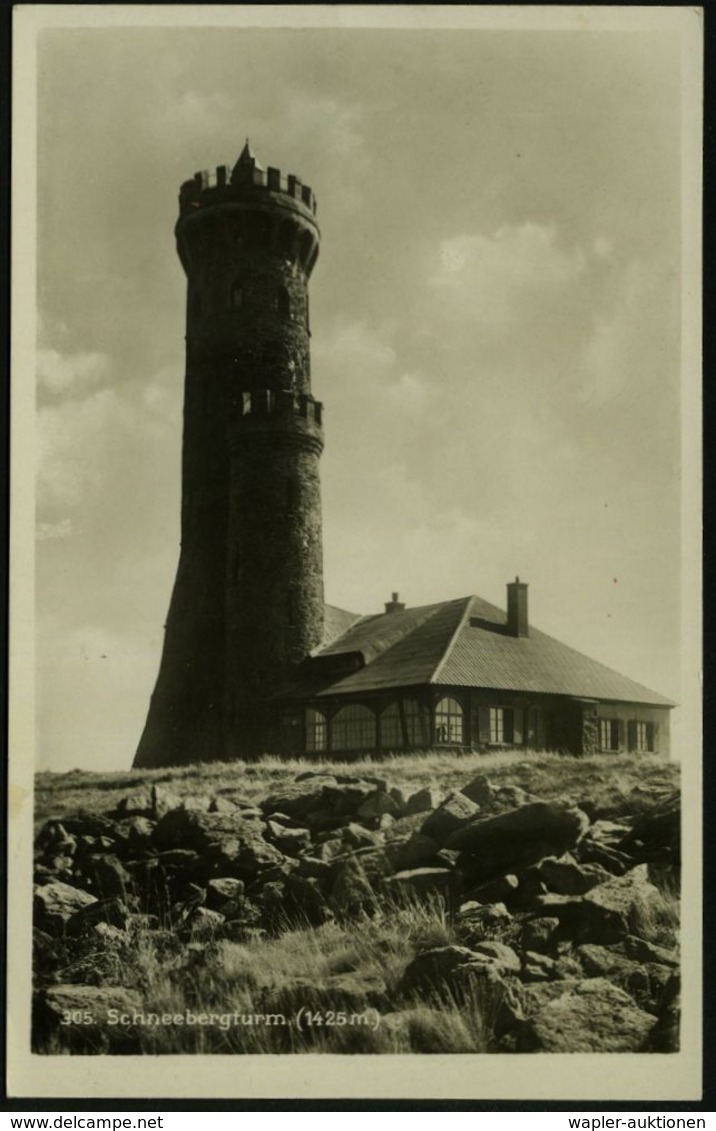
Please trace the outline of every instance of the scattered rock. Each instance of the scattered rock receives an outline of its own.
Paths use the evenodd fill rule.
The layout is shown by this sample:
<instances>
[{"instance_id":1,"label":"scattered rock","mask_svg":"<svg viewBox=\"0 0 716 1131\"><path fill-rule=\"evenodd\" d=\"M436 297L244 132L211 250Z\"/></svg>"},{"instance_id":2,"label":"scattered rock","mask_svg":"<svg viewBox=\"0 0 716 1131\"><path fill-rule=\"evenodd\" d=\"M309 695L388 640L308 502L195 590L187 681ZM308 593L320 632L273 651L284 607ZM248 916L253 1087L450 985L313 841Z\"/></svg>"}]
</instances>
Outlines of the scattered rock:
<instances>
[{"instance_id":1,"label":"scattered rock","mask_svg":"<svg viewBox=\"0 0 716 1131\"><path fill-rule=\"evenodd\" d=\"M358 818L365 820L381 817L387 815L394 817L402 815L403 808L393 796L385 791L378 791L365 799L358 808L356 814Z\"/></svg>"},{"instance_id":2,"label":"scattered rock","mask_svg":"<svg viewBox=\"0 0 716 1131\"><path fill-rule=\"evenodd\" d=\"M448 894L454 885L454 874L451 870L443 868L416 868L396 873L389 877L389 881L392 886L423 896L434 893Z\"/></svg>"},{"instance_id":3,"label":"scattered rock","mask_svg":"<svg viewBox=\"0 0 716 1131\"><path fill-rule=\"evenodd\" d=\"M543 952L549 949L556 932L560 925L560 920L555 917L538 917L527 920L523 925L521 932L521 943L525 950L530 951Z\"/></svg>"},{"instance_id":4,"label":"scattered rock","mask_svg":"<svg viewBox=\"0 0 716 1131\"><path fill-rule=\"evenodd\" d=\"M650 1035L658 1019L639 1008L629 995L604 978L591 978L568 985L559 995L548 1000L520 1027L517 1048L519 1052L540 1051L558 1053L592 1052L597 1053L620 1052L642 1052L648 1049Z\"/></svg>"},{"instance_id":5,"label":"scattered rock","mask_svg":"<svg viewBox=\"0 0 716 1131\"><path fill-rule=\"evenodd\" d=\"M434 810L440 806L444 795L437 789L431 787L427 787L418 790L409 796L406 804L405 815L408 816Z\"/></svg>"},{"instance_id":6,"label":"scattered rock","mask_svg":"<svg viewBox=\"0 0 716 1131\"><path fill-rule=\"evenodd\" d=\"M35 888L34 899L34 922L39 929L51 935L62 933L67 922L81 909L98 901L95 896L81 889L59 881L55 881Z\"/></svg>"},{"instance_id":7,"label":"scattered rock","mask_svg":"<svg viewBox=\"0 0 716 1131\"><path fill-rule=\"evenodd\" d=\"M49 1042L61 1032L63 1046L73 1052L129 1052L138 1051L139 1028L132 1023L134 1014L143 1010L143 1001L138 993L120 986L93 986L81 984L58 984L50 987L36 997L33 1010L33 1047L36 1052L45 1051Z\"/></svg>"},{"instance_id":8,"label":"scattered rock","mask_svg":"<svg viewBox=\"0 0 716 1131\"><path fill-rule=\"evenodd\" d=\"M560 894L571 895L581 895L599 884L611 879L611 874L598 863L579 864L572 858L566 856L561 858L549 857L542 860L537 867L539 877L550 891Z\"/></svg>"},{"instance_id":9,"label":"scattered rock","mask_svg":"<svg viewBox=\"0 0 716 1131\"><path fill-rule=\"evenodd\" d=\"M546 802L536 802L500 815L470 822L452 832L447 841L447 847L461 851L460 867L471 886L475 884L537 862L548 856L558 856L574 846L587 829L589 821L583 811Z\"/></svg>"},{"instance_id":10,"label":"scattered rock","mask_svg":"<svg viewBox=\"0 0 716 1131\"><path fill-rule=\"evenodd\" d=\"M479 807L462 793L458 791L454 791L430 814L421 826L421 832L443 844L479 812ZM459 847L449 843L447 847Z\"/></svg>"}]
</instances>

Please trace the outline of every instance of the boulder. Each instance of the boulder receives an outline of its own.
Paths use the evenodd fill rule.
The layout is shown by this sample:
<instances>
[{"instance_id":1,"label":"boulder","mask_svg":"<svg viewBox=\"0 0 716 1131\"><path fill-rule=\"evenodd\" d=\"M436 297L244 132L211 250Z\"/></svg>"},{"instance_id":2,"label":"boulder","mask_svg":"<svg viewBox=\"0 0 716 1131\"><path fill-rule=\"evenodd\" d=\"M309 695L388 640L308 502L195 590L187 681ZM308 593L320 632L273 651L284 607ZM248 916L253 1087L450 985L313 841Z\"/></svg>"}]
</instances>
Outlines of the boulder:
<instances>
[{"instance_id":1,"label":"boulder","mask_svg":"<svg viewBox=\"0 0 716 1131\"><path fill-rule=\"evenodd\" d=\"M560 920L556 917L537 917L526 920L523 924L521 931L521 945L526 950L540 952L545 952L551 948L552 941L560 925Z\"/></svg>"},{"instance_id":2,"label":"boulder","mask_svg":"<svg viewBox=\"0 0 716 1131\"><path fill-rule=\"evenodd\" d=\"M334 915L324 895L319 881L315 878L300 876L295 873L287 877L285 884L287 913L299 925L315 927L333 919Z\"/></svg>"},{"instance_id":3,"label":"boulder","mask_svg":"<svg viewBox=\"0 0 716 1131\"><path fill-rule=\"evenodd\" d=\"M502 903L514 896L519 887L519 880L514 874L507 874L471 890L468 894L468 898L481 904Z\"/></svg>"},{"instance_id":4,"label":"boulder","mask_svg":"<svg viewBox=\"0 0 716 1131\"><path fill-rule=\"evenodd\" d=\"M461 792L481 808L488 807L493 801L495 794L495 789L486 775L480 774L473 779L461 788Z\"/></svg>"},{"instance_id":5,"label":"boulder","mask_svg":"<svg viewBox=\"0 0 716 1131\"><path fill-rule=\"evenodd\" d=\"M679 794L675 793L635 820L630 831L624 836L617 846L619 850L642 862L657 860L664 855L670 860L678 861L680 857L681 827L681 811Z\"/></svg>"},{"instance_id":6,"label":"boulder","mask_svg":"<svg viewBox=\"0 0 716 1131\"><path fill-rule=\"evenodd\" d=\"M541 953L530 950L526 950L524 956L524 961L522 969L522 979L527 982L541 982L548 981L554 978L557 964L555 960Z\"/></svg>"},{"instance_id":7,"label":"boulder","mask_svg":"<svg viewBox=\"0 0 716 1131\"><path fill-rule=\"evenodd\" d=\"M470 945L487 939L503 933L506 927L512 923L513 918L503 903L499 903L483 906L471 900L459 906L456 923L460 938Z\"/></svg>"},{"instance_id":8,"label":"boulder","mask_svg":"<svg viewBox=\"0 0 716 1131\"><path fill-rule=\"evenodd\" d=\"M363 913L370 913L375 909L376 903L375 893L359 860L354 857L348 857L337 866L330 892L330 904L337 914L343 917L352 917Z\"/></svg>"},{"instance_id":9,"label":"boulder","mask_svg":"<svg viewBox=\"0 0 716 1131\"><path fill-rule=\"evenodd\" d=\"M628 856L609 844L593 838L590 833L585 836L574 849L574 854L580 863L596 863L602 866L609 873L619 876L625 874L634 863Z\"/></svg>"},{"instance_id":10,"label":"boulder","mask_svg":"<svg viewBox=\"0 0 716 1131\"><path fill-rule=\"evenodd\" d=\"M180 808L182 804L181 798L163 786L154 784L151 788L150 795L150 807L151 815L155 820L159 820L169 811Z\"/></svg>"},{"instance_id":11,"label":"boulder","mask_svg":"<svg viewBox=\"0 0 716 1131\"><path fill-rule=\"evenodd\" d=\"M69 936L78 935L90 927L100 924L109 925L121 931L126 930L129 922L130 913L125 903L119 897L108 899L96 900L81 907L67 921L66 931Z\"/></svg>"},{"instance_id":12,"label":"boulder","mask_svg":"<svg viewBox=\"0 0 716 1131\"><path fill-rule=\"evenodd\" d=\"M209 908L224 913L224 907L230 902L235 908L240 906L244 897L245 885L242 880L232 877L217 877L209 880L206 889L206 903Z\"/></svg>"},{"instance_id":13,"label":"boulder","mask_svg":"<svg viewBox=\"0 0 716 1131\"><path fill-rule=\"evenodd\" d=\"M266 837L278 848L281 853L294 857L299 855L301 851L309 847L311 843L311 834L308 829L301 827L287 827L268 819Z\"/></svg>"},{"instance_id":14,"label":"boulder","mask_svg":"<svg viewBox=\"0 0 716 1131\"><path fill-rule=\"evenodd\" d=\"M366 798L359 806L356 812L357 817L362 820L367 820L380 818L385 815L396 817L402 815L403 808L391 794L385 791L379 790Z\"/></svg>"},{"instance_id":15,"label":"boulder","mask_svg":"<svg viewBox=\"0 0 716 1131\"><path fill-rule=\"evenodd\" d=\"M150 790L143 790L123 795L119 800L114 811L118 818L123 818L135 815L149 817L153 815L153 811L152 798Z\"/></svg>"},{"instance_id":16,"label":"boulder","mask_svg":"<svg viewBox=\"0 0 716 1131\"><path fill-rule=\"evenodd\" d=\"M438 789L431 787L426 787L418 790L409 796L406 803L405 814L407 816L434 810L438 808L443 799L443 795Z\"/></svg>"},{"instance_id":17,"label":"boulder","mask_svg":"<svg viewBox=\"0 0 716 1131\"><path fill-rule=\"evenodd\" d=\"M598 863L579 864L568 855L561 858L549 857L542 860L537 867L537 874L548 890L559 894L572 895L581 895L600 884L611 879L611 875Z\"/></svg>"},{"instance_id":18,"label":"boulder","mask_svg":"<svg viewBox=\"0 0 716 1131\"><path fill-rule=\"evenodd\" d=\"M650 1035L657 1021L656 1017L639 1008L629 995L604 978L590 978L566 985L562 992L545 1000L520 1028L517 1046L518 1052L589 1053L641 1052L648 1050ZM542 989L536 985L533 992Z\"/></svg>"},{"instance_id":19,"label":"boulder","mask_svg":"<svg viewBox=\"0 0 716 1131\"><path fill-rule=\"evenodd\" d=\"M264 813L280 812L295 817L302 817L311 810L318 808L324 799L324 787L337 784L334 775L324 774L311 774L310 778L303 775L291 785L274 794L269 795L261 804L261 808Z\"/></svg>"},{"instance_id":20,"label":"boulder","mask_svg":"<svg viewBox=\"0 0 716 1131\"><path fill-rule=\"evenodd\" d=\"M33 1052L54 1051L53 1042L59 1038L63 1049L75 1053L138 1053L140 1049L140 1026L134 1024L134 1013L141 1013L144 1007L141 996L136 992L120 986L93 986L81 984L58 984L50 987L36 996L33 1009Z\"/></svg>"},{"instance_id":21,"label":"boulder","mask_svg":"<svg viewBox=\"0 0 716 1131\"><path fill-rule=\"evenodd\" d=\"M389 884L396 889L422 896L434 893L438 893L448 896L454 886L455 877L453 870L442 868L417 868L399 872L389 877Z\"/></svg>"},{"instance_id":22,"label":"boulder","mask_svg":"<svg viewBox=\"0 0 716 1131\"><path fill-rule=\"evenodd\" d=\"M77 837L70 834L61 822L56 820L49 820L43 825L38 834L35 843L36 848L50 858L58 855L72 857L77 850L78 842Z\"/></svg>"},{"instance_id":23,"label":"boulder","mask_svg":"<svg viewBox=\"0 0 716 1131\"><path fill-rule=\"evenodd\" d=\"M576 844L588 827L588 819L582 811L552 803L536 802L496 816L470 822L452 832L447 841L447 847L461 851L460 868L466 878L466 884L472 885L535 863L548 856L561 855Z\"/></svg>"},{"instance_id":24,"label":"boulder","mask_svg":"<svg viewBox=\"0 0 716 1131\"><path fill-rule=\"evenodd\" d=\"M374 782L361 779L353 779L349 781L338 782L334 785L327 785L324 790L323 800L335 816L346 816L355 815L363 803L376 792L376 786Z\"/></svg>"},{"instance_id":25,"label":"boulder","mask_svg":"<svg viewBox=\"0 0 716 1131\"><path fill-rule=\"evenodd\" d=\"M660 946L633 935L627 935L623 943L626 954L638 961L656 963L669 966L678 967L679 963L678 953L673 950Z\"/></svg>"},{"instance_id":26,"label":"boulder","mask_svg":"<svg viewBox=\"0 0 716 1131\"><path fill-rule=\"evenodd\" d=\"M84 890L59 881L55 881L35 888L33 913L35 926L40 930L51 935L62 933L67 922L81 909L98 901L95 896Z\"/></svg>"},{"instance_id":27,"label":"boulder","mask_svg":"<svg viewBox=\"0 0 716 1131\"><path fill-rule=\"evenodd\" d=\"M107 816L81 809L73 815L63 817L62 825L69 834L80 838L84 836L95 837L107 837L111 843L116 839L116 833L113 821Z\"/></svg>"},{"instance_id":28,"label":"boulder","mask_svg":"<svg viewBox=\"0 0 716 1131\"><path fill-rule=\"evenodd\" d=\"M475 953L484 955L493 960L502 972L520 973L522 964L520 958L514 949L506 944L496 940L486 940L472 943L472 948Z\"/></svg>"},{"instance_id":29,"label":"boulder","mask_svg":"<svg viewBox=\"0 0 716 1131\"><path fill-rule=\"evenodd\" d=\"M88 856L83 857L78 867L78 873L86 883L88 888L99 897L105 899L117 896L123 899L127 898L132 886L130 873L125 868L116 855L95 853Z\"/></svg>"},{"instance_id":30,"label":"boulder","mask_svg":"<svg viewBox=\"0 0 716 1131\"><path fill-rule=\"evenodd\" d=\"M214 938L225 922L225 916L220 912L201 906L192 909L183 923L181 928L182 934L190 936L192 940Z\"/></svg>"},{"instance_id":31,"label":"boulder","mask_svg":"<svg viewBox=\"0 0 716 1131\"><path fill-rule=\"evenodd\" d=\"M393 843L388 846L387 852L397 871L401 870L431 866L436 866L439 846L435 839L422 833L417 832L401 843Z\"/></svg>"},{"instance_id":32,"label":"boulder","mask_svg":"<svg viewBox=\"0 0 716 1131\"><path fill-rule=\"evenodd\" d=\"M228 798L220 796L215 796L211 798L208 807L208 812L215 813L231 813L236 812L238 808L236 804Z\"/></svg>"},{"instance_id":33,"label":"boulder","mask_svg":"<svg viewBox=\"0 0 716 1131\"><path fill-rule=\"evenodd\" d=\"M200 811L192 811L181 808L172 810L165 814L156 827L153 838L158 847L164 849L191 849L200 853L206 853L226 869L224 874L234 874L239 878L250 881L262 870L272 865L282 865L284 861L282 853L264 839L261 822L251 818L247 819L239 812L227 813L212 813Z\"/></svg>"},{"instance_id":34,"label":"boulder","mask_svg":"<svg viewBox=\"0 0 716 1131\"><path fill-rule=\"evenodd\" d=\"M660 896L658 889L649 881L647 865L643 864L632 869L622 877L616 877L590 890L584 897L585 903L617 913L623 920L628 928L638 927L643 914L649 915L649 908L654 902L658 903ZM639 934L638 930L626 929L623 934L632 933Z\"/></svg>"},{"instance_id":35,"label":"boulder","mask_svg":"<svg viewBox=\"0 0 716 1131\"><path fill-rule=\"evenodd\" d=\"M383 835L379 832L366 829L361 825L351 822L344 829L342 835L343 842L346 849L353 850L366 847L371 848L382 845L384 841Z\"/></svg>"},{"instance_id":36,"label":"boulder","mask_svg":"<svg viewBox=\"0 0 716 1131\"><path fill-rule=\"evenodd\" d=\"M420 828L422 833L433 838L442 845L449 841L451 835L455 835L470 821L479 813L479 807L462 793L457 790L448 795L438 808L432 811ZM448 842L447 847L459 847Z\"/></svg>"},{"instance_id":37,"label":"boulder","mask_svg":"<svg viewBox=\"0 0 716 1131\"><path fill-rule=\"evenodd\" d=\"M329 862L320 859L311 855L301 855L298 860L298 866L296 870L296 875L321 881L326 881L330 876L334 866Z\"/></svg>"},{"instance_id":38,"label":"boulder","mask_svg":"<svg viewBox=\"0 0 716 1131\"><path fill-rule=\"evenodd\" d=\"M447 945L426 950L416 955L404 970L397 989L400 996L423 995L429 996L434 992L449 989L449 983L454 972L458 967L474 960L476 956L473 950L465 946Z\"/></svg>"}]
</instances>

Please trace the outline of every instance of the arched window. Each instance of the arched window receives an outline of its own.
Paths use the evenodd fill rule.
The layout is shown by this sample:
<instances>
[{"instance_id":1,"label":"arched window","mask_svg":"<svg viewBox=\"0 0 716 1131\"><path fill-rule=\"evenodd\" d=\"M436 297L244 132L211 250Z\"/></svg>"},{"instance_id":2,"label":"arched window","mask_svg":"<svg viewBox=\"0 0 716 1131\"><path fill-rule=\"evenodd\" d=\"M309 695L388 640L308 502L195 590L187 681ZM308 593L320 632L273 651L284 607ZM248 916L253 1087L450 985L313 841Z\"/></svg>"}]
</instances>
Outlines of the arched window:
<instances>
[{"instance_id":1,"label":"arched window","mask_svg":"<svg viewBox=\"0 0 716 1131\"><path fill-rule=\"evenodd\" d=\"M350 704L340 709L331 722L331 750L374 750L376 745L376 715L368 708L359 704Z\"/></svg>"},{"instance_id":2,"label":"arched window","mask_svg":"<svg viewBox=\"0 0 716 1131\"><path fill-rule=\"evenodd\" d=\"M459 702L451 697L445 697L438 702L435 711L435 741L438 743L459 744L463 742L463 710Z\"/></svg>"},{"instance_id":3,"label":"arched window","mask_svg":"<svg viewBox=\"0 0 716 1131\"><path fill-rule=\"evenodd\" d=\"M239 282L235 282L232 287L231 292L231 307L234 309L241 309L244 304L244 295L242 286Z\"/></svg>"},{"instance_id":4,"label":"arched window","mask_svg":"<svg viewBox=\"0 0 716 1131\"><path fill-rule=\"evenodd\" d=\"M430 714L427 708L414 699L401 699L390 704L380 715L380 736L381 748L385 750L426 746L430 746Z\"/></svg>"},{"instance_id":5,"label":"arched window","mask_svg":"<svg viewBox=\"0 0 716 1131\"><path fill-rule=\"evenodd\" d=\"M277 308L279 316L287 319L291 317L291 305L288 290L283 286L278 288L277 297Z\"/></svg>"},{"instance_id":6,"label":"arched window","mask_svg":"<svg viewBox=\"0 0 716 1131\"><path fill-rule=\"evenodd\" d=\"M306 752L320 752L327 750L327 722L326 717L323 713L312 708L306 710Z\"/></svg>"}]
</instances>

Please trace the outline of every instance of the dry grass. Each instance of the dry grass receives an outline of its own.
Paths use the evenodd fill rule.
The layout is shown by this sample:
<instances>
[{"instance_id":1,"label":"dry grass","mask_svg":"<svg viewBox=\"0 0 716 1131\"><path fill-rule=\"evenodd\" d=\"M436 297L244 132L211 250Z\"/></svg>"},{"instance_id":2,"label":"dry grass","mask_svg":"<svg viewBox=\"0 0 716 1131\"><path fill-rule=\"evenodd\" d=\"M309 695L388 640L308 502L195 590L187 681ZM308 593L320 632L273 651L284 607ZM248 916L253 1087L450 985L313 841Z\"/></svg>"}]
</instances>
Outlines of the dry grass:
<instances>
[{"instance_id":1,"label":"dry grass","mask_svg":"<svg viewBox=\"0 0 716 1131\"><path fill-rule=\"evenodd\" d=\"M36 814L38 822L83 808L96 812L111 810L123 795L155 784L165 786L179 797L203 795L253 802L308 771L332 773L340 778L365 776L382 779L409 792L430 784L446 791L461 786L478 774L487 774L495 786L516 785L545 800L557 799L589 802L598 816L616 818L628 810L632 815L654 804L655 795L667 794L678 787L679 765L653 755L602 755L578 759L568 755L514 751L495 753L457 755L443 749L375 760L368 757L348 763L333 760L283 759L268 755L256 762L206 763L161 770L133 770L122 773L41 773L36 778Z\"/></svg>"}]
</instances>

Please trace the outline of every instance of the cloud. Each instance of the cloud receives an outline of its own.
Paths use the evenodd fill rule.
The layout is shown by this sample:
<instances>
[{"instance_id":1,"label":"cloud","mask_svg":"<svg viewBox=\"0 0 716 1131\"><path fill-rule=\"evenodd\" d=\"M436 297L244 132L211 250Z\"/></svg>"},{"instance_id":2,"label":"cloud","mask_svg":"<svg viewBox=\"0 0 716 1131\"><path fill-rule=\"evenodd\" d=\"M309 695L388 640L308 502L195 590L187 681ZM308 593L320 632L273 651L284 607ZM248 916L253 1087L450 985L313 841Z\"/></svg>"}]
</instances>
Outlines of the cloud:
<instances>
[{"instance_id":1,"label":"cloud","mask_svg":"<svg viewBox=\"0 0 716 1131\"><path fill-rule=\"evenodd\" d=\"M80 399L68 399L39 407L37 428L39 455L37 479L38 509L63 510L79 507L103 496L109 501L121 490L121 484L136 480L144 472L149 473L156 443L175 442L181 414L181 395L173 371L164 368L145 383L136 383L117 389L99 388Z\"/></svg>"},{"instance_id":2,"label":"cloud","mask_svg":"<svg viewBox=\"0 0 716 1131\"><path fill-rule=\"evenodd\" d=\"M288 124L299 142L305 139L314 140L319 136L322 148L339 159L364 164L367 159L364 136L360 127L362 112L358 106L345 104L335 98L310 96L298 93L292 95L287 112Z\"/></svg>"},{"instance_id":3,"label":"cloud","mask_svg":"<svg viewBox=\"0 0 716 1131\"><path fill-rule=\"evenodd\" d=\"M562 247L555 226L526 222L518 226L503 225L494 235L466 234L451 237L443 241L439 249L439 262L429 279L429 285L444 300L445 308L456 318L462 319L468 314L472 320L494 327L505 328L544 303L547 295L552 296L561 289L573 286L585 270L586 260L582 250Z\"/></svg>"},{"instance_id":4,"label":"cloud","mask_svg":"<svg viewBox=\"0 0 716 1131\"><path fill-rule=\"evenodd\" d=\"M39 390L58 396L63 394L81 395L105 382L110 372L110 361L107 355L98 351L64 354L53 348L44 348L37 351L37 381Z\"/></svg>"}]
</instances>

